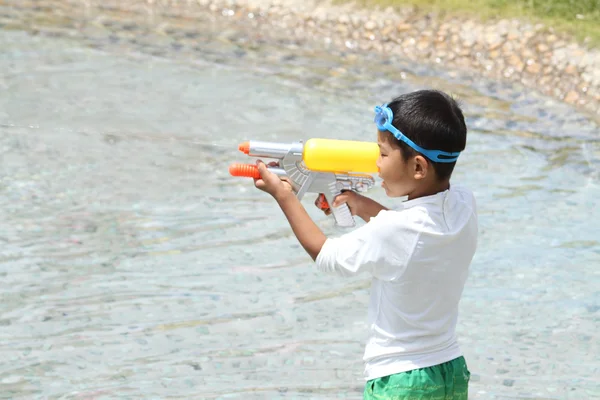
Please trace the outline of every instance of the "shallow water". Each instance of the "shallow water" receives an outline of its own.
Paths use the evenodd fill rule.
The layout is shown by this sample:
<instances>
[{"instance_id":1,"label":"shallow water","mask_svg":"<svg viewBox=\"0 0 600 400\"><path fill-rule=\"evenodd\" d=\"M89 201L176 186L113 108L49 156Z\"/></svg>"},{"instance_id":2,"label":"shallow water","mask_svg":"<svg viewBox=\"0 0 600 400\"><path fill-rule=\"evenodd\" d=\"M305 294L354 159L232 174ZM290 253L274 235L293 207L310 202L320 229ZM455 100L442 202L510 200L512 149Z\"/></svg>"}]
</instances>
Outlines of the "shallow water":
<instances>
[{"instance_id":1,"label":"shallow water","mask_svg":"<svg viewBox=\"0 0 600 400\"><path fill-rule=\"evenodd\" d=\"M1 229L0 398L176 398L305 399L360 398L369 278L338 279L317 274L274 203L245 180L228 176L227 165L245 158L236 150L238 142L251 138L284 142L317 137L375 140L371 107L399 93L431 85L456 93L462 100L470 128L468 148L455 172L455 181L472 187L478 200L481 238L461 307L459 338L473 376L471 391L473 399L588 399L600 397L598 350L600 233L600 139L598 125L568 107L521 88L406 63L396 70L384 60L295 55L293 49L269 44L247 50L209 35L220 30L211 25L195 52L187 54L153 42L153 52L138 43L118 44L106 37L65 39L35 36L19 31L0 31L0 207ZM312 195L303 202L327 234L340 234L311 204ZM393 206L378 187L370 193L376 199Z\"/></svg>"}]
</instances>

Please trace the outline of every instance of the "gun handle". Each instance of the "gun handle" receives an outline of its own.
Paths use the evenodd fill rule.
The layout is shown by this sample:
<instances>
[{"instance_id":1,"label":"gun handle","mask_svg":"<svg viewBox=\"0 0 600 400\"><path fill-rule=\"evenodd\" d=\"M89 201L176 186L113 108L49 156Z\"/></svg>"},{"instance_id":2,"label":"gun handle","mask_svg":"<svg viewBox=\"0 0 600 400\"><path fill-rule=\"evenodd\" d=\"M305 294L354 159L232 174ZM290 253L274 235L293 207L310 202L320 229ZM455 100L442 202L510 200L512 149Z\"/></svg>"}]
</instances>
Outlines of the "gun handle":
<instances>
[{"instance_id":1,"label":"gun handle","mask_svg":"<svg viewBox=\"0 0 600 400\"><path fill-rule=\"evenodd\" d=\"M355 226L355 222L348 205L345 203L337 207L330 207L336 223L338 226L346 228ZM341 191L336 193L325 193L325 200L329 205L334 203L333 202L337 195L341 194Z\"/></svg>"}]
</instances>

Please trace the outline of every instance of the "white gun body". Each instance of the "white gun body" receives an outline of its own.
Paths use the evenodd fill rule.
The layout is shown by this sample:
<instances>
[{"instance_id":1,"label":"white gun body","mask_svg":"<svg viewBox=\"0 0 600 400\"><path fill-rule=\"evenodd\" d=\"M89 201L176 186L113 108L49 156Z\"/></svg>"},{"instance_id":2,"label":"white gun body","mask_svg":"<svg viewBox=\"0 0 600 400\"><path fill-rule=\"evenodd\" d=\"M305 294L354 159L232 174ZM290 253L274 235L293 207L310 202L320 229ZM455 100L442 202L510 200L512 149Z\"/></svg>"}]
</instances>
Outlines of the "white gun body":
<instances>
[{"instance_id":1,"label":"white gun body","mask_svg":"<svg viewBox=\"0 0 600 400\"><path fill-rule=\"evenodd\" d=\"M294 192L300 201L307 192L318 193L323 193L329 205L337 225L341 227L352 227L356 224L346 203L336 207L332 206L335 197L345 191L365 192L374 186L375 180L370 174L350 174L314 171L307 169L303 161L303 152L304 146L302 142L296 142L289 144L259 141L249 141L248 156L270 158L280 160L277 167L269 166L270 171L281 177L287 177L291 184Z\"/></svg>"}]
</instances>

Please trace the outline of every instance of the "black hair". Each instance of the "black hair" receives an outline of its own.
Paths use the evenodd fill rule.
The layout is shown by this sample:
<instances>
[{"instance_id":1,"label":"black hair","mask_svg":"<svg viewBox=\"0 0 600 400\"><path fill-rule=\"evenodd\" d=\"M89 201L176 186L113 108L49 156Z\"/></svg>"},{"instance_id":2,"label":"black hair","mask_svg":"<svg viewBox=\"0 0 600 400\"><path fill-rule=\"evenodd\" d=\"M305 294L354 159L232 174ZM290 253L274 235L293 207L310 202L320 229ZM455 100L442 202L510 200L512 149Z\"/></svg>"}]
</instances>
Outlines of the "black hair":
<instances>
[{"instance_id":1,"label":"black hair","mask_svg":"<svg viewBox=\"0 0 600 400\"><path fill-rule=\"evenodd\" d=\"M387 106L393 111L393 119L392 124L406 136L422 148L433 150L440 150L448 152L457 152L465 150L467 129L462 111L458 103L446 93L435 90L421 90L402 95L393 99ZM457 162L447 163L433 162L431 159L427 159L432 165L439 180L449 179ZM419 153L403 142L398 140L389 132L381 132L388 142L399 147L405 160Z\"/></svg>"}]
</instances>

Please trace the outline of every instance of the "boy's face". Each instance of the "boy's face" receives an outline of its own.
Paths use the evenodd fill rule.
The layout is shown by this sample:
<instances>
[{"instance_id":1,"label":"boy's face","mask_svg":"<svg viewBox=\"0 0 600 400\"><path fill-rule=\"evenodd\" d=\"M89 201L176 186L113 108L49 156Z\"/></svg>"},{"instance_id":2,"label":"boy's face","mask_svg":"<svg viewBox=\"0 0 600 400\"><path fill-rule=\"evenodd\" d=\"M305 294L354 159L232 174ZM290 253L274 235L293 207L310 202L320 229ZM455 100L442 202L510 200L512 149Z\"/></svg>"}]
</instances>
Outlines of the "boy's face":
<instances>
[{"instance_id":1,"label":"boy's face","mask_svg":"<svg viewBox=\"0 0 600 400\"><path fill-rule=\"evenodd\" d=\"M378 131L377 133L378 137L377 141L380 149L380 155L377 161L377 166L379 169L379 175L383 182L382 186L389 197L401 197L413 193L417 186L419 180L415 173L415 167L412 160L404 160L401 150L397 147L390 144L382 134Z\"/></svg>"}]
</instances>

